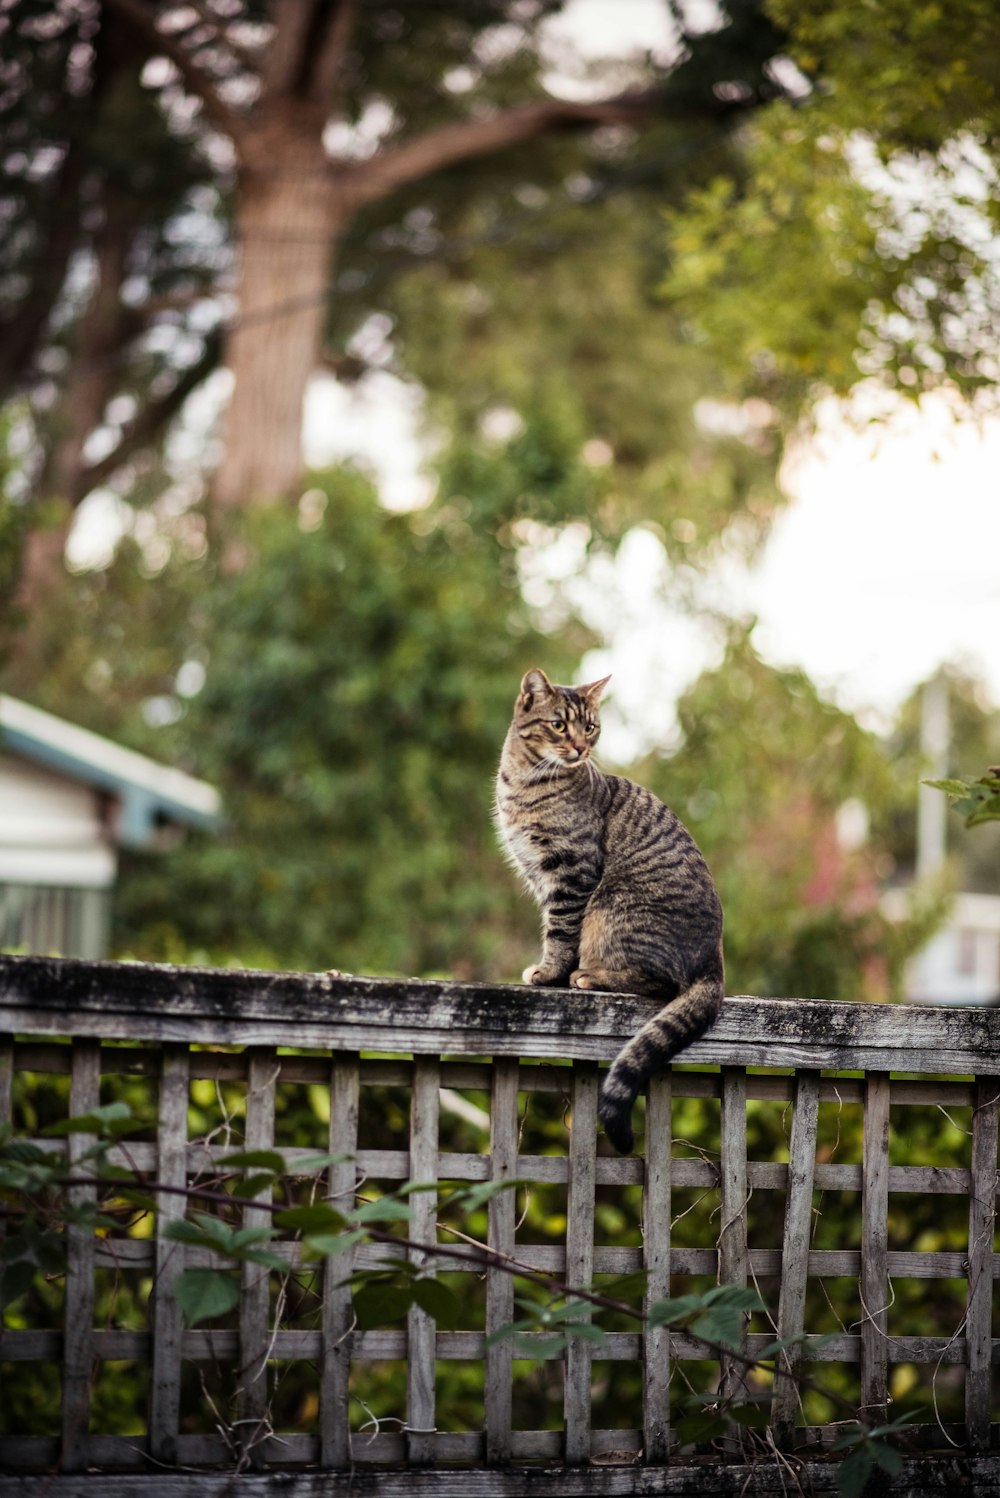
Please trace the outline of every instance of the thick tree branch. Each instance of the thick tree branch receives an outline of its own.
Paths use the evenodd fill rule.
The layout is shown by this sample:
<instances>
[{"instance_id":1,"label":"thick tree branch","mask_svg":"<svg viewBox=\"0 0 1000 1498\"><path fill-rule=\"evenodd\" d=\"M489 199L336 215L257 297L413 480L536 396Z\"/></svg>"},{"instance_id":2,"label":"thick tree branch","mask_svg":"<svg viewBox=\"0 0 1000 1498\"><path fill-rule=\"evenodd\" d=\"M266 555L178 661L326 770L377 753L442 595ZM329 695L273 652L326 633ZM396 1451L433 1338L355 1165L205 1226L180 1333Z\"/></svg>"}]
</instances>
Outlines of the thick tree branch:
<instances>
[{"instance_id":1,"label":"thick tree branch","mask_svg":"<svg viewBox=\"0 0 1000 1498\"><path fill-rule=\"evenodd\" d=\"M105 6L119 14L139 37L150 56L163 55L178 69L185 84L203 103L206 114L215 126L230 138L238 151L243 143L247 129L245 120L221 98L209 79L187 51L170 37L165 35L156 27L153 15L141 0L104 0Z\"/></svg>"},{"instance_id":2,"label":"thick tree branch","mask_svg":"<svg viewBox=\"0 0 1000 1498\"><path fill-rule=\"evenodd\" d=\"M29 287L18 308L8 317L0 319L0 393L8 394L24 375L38 347L42 334L64 283L79 231L75 209L84 169L84 159L80 136L71 139L65 156L48 193L40 224L48 234L28 269Z\"/></svg>"},{"instance_id":3,"label":"thick tree branch","mask_svg":"<svg viewBox=\"0 0 1000 1498\"><path fill-rule=\"evenodd\" d=\"M621 94L603 101L577 102L550 99L513 108L486 118L469 120L437 128L346 169L344 183L357 206L384 198L399 188L449 166L488 155L531 140L547 132L637 122L662 107L663 93L659 88Z\"/></svg>"},{"instance_id":4,"label":"thick tree branch","mask_svg":"<svg viewBox=\"0 0 1000 1498\"><path fill-rule=\"evenodd\" d=\"M328 22L325 35L310 77L310 96L314 102L326 105L332 109L339 105L343 88L344 62L357 19L357 0L337 0L335 12Z\"/></svg>"},{"instance_id":5,"label":"thick tree branch","mask_svg":"<svg viewBox=\"0 0 1000 1498\"><path fill-rule=\"evenodd\" d=\"M274 31L265 53L262 76L265 98L294 92L307 59L306 55L318 0L272 0L271 12Z\"/></svg>"},{"instance_id":6,"label":"thick tree branch","mask_svg":"<svg viewBox=\"0 0 1000 1498\"><path fill-rule=\"evenodd\" d=\"M207 338L202 356L179 376L172 388L158 399L146 403L132 422L127 424L116 447L104 457L82 469L79 475L79 485L75 498L78 502L110 476L136 453L156 441L169 421L177 414L186 400L218 364L221 352L221 335L214 334Z\"/></svg>"}]
</instances>

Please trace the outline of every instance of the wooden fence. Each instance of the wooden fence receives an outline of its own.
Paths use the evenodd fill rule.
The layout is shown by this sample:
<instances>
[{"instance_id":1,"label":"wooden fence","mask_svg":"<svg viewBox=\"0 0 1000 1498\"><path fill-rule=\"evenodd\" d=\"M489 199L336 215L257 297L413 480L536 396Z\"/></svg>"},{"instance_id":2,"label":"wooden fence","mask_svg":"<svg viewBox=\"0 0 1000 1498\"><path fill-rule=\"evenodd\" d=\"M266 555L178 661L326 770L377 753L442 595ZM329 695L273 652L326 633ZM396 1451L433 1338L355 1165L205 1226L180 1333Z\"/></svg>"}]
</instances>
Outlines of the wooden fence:
<instances>
[{"instance_id":1,"label":"wooden fence","mask_svg":"<svg viewBox=\"0 0 1000 1498\"><path fill-rule=\"evenodd\" d=\"M648 1302L716 1283L759 1286L773 1313L750 1323L749 1354L780 1337L808 1334L794 1355L798 1371L830 1372L869 1415L892 1414L892 1389L924 1379L931 1410L946 1393L959 1416L926 1419L911 1443L948 1454L911 1456L885 1492L1000 1491L992 1369L1000 1350L993 1335L1000 1013L747 998L728 999L715 1029L648 1090L642 1156L616 1158L595 1128L600 1068L656 1006L630 997L474 985L0 958L0 1121L31 1122L34 1098L62 1073L68 1115L85 1113L124 1085L147 1126L119 1157L166 1189L195 1183L228 1148L281 1149L290 1169L315 1151L282 1140L282 1119L304 1098L334 1162L320 1193L339 1202L404 1183L531 1182L488 1200L488 1245L495 1255L583 1287L644 1268ZM0 1338L0 1494L29 1498L97 1493L247 1492L514 1495L834 1492L837 1464L823 1458L844 1418L831 1404L828 1423L804 1426L797 1384L775 1381L769 1432L699 1451L674 1440L671 1412L687 1388L716 1389L751 1375L676 1328L609 1330L602 1345L581 1341L533 1366L488 1334L515 1319L516 1279L503 1269L439 1264L467 1284L468 1325L444 1331L416 1305L396 1330L357 1330L342 1257L326 1260L308 1317L293 1325L276 1274L245 1266L238 1311L220 1327L185 1329L171 1290L180 1269L211 1258L163 1235L186 1208L183 1192L162 1190L154 1237L70 1231L69 1272L52 1291L54 1325L25 1325L15 1310ZM30 1431L10 1423L25 1365L56 1380L61 1428ZM103 1378L148 1379L148 1418L143 1429L104 1430ZM429 1246L460 1241L438 1226L438 1193L414 1193L409 1238ZM276 1387L287 1368L305 1368L312 1381L294 1409L275 1414ZM118 1325L107 1277L130 1278L143 1320ZM894 1163L889 1141L922 1118L924 1162ZM443 1370L462 1363L468 1375L458 1411L437 1400ZM852 1286L858 1315L830 1329L832 1280ZM856 1118L860 1157L845 1160L839 1141L846 1116ZM935 1324L933 1281L945 1286L955 1324ZM224 1419L211 1389L229 1379L236 1413ZM305 1269L294 1237L275 1245L292 1272ZM547 1203L542 1231L525 1229L531 1197ZM748 1158L762 1136L778 1139L766 1159ZM959 1213L961 1246L939 1246ZM383 1403L398 1384L403 1403L389 1414ZM245 1225L268 1219L263 1208L246 1208ZM366 1245L358 1262L375 1264L381 1251ZM687 1118L705 1138L679 1138ZM849 1206L837 1216L820 1209L835 1199ZM846 1223L840 1243L822 1233ZM88 1141L70 1137L71 1160Z\"/></svg>"}]
</instances>

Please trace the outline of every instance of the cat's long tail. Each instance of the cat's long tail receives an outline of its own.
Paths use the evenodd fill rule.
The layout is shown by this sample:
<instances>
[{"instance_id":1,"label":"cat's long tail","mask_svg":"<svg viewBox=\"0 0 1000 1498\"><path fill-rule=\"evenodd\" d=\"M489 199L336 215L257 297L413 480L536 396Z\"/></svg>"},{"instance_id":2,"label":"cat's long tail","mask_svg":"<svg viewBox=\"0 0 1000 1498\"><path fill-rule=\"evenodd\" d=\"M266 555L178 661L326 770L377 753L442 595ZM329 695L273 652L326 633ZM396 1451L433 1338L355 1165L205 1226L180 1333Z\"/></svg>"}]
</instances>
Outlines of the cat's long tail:
<instances>
[{"instance_id":1,"label":"cat's long tail","mask_svg":"<svg viewBox=\"0 0 1000 1498\"><path fill-rule=\"evenodd\" d=\"M631 1114L637 1097L651 1077L660 1072L678 1052L704 1034L717 1017L724 997L722 974L711 973L700 978L646 1023L618 1054L604 1081L598 1107L599 1116L609 1139L620 1154L631 1154L634 1144Z\"/></svg>"}]
</instances>

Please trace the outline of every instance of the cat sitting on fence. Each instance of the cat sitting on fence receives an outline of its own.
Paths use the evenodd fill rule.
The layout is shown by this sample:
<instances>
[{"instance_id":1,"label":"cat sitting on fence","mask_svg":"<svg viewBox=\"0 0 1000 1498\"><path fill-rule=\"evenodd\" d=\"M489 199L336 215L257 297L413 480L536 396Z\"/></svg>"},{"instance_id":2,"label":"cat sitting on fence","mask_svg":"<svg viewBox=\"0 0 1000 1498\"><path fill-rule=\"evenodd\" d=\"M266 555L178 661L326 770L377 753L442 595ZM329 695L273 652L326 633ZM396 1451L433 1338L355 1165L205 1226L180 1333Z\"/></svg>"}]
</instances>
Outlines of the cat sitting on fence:
<instances>
[{"instance_id":1,"label":"cat sitting on fence","mask_svg":"<svg viewBox=\"0 0 1000 1498\"><path fill-rule=\"evenodd\" d=\"M603 1083L598 1114L613 1145L623 1154L633 1150L632 1108L645 1083L714 1022L723 1000L722 910L716 887L700 850L677 816L646 788L598 769L591 757L600 733L599 700L609 678L576 687L553 685L539 668L524 675L503 749L496 782L496 822L504 850L542 909L543 941L540 961L523 973L526 983L649 995L664 1000L664 1007L621 1049Z\"/></svg>"}]
</instances>

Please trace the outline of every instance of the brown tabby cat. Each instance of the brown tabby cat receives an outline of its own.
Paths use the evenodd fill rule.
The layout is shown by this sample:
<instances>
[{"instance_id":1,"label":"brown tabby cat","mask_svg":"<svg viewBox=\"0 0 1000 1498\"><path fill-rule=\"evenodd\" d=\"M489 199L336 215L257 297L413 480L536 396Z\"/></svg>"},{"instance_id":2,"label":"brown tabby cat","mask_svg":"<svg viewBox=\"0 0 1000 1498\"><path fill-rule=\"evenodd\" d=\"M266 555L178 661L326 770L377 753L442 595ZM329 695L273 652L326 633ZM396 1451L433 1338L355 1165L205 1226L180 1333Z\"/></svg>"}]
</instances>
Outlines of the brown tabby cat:
<instances>
[{"instance_id":1,"label":"brown tabby cat","mask_svg":"<svg viewBox=\"0 0 1000 1498\"><path fill-rule=\"evenodd\" d=\"M533 669L524 676L501 757L496 788L496 819L504 850L542 908L543 946L540 962L524 972L525 983L625 992L662 997L667 1004L621 1051L604 1080L598 1112L610 1140L621 1154L633 1150L632 1107L645 1082L713 1024L723 999L722 912L719 897L703 856L678 817L649 791L624 778L602 773L591 758L600 731L599 700L608 678L576 688L551 684L542 670Z\"/></svg>"}]
</instances>

